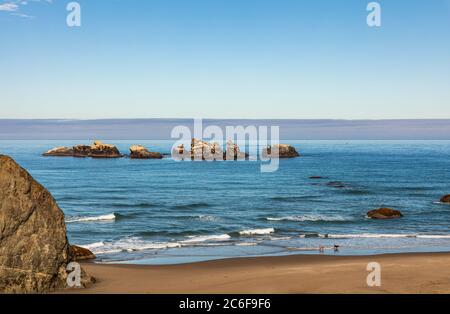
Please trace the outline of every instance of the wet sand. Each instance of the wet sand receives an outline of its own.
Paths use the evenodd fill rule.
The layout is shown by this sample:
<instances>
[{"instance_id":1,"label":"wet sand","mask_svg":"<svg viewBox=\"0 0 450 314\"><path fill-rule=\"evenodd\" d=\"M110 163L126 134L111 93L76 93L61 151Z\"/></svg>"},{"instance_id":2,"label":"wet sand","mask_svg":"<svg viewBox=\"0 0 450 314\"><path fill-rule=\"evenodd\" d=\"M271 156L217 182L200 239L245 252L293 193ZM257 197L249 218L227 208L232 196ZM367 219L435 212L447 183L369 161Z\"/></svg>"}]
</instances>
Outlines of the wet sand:
<instances>
[{"instance_id":1,"label":"wet sand","mask_svg":"<svg viewBox=\"0 0 450 314\"><path fill-rule=\"evenodd\" d=\"M450 253L410 253L369 256L346 256L300 255L272 257L239 258L175 265L151 266L129 265L110 265L90 263L83 263L83 267L88 273L96 278L97 282L88 288L62 291L68 293L188 293L197 294L220 293L371 293L450 293ZM381 266L381 287L369 287L366 280L369 273L366 269L369 262L378 262Z\"/></svg>"}]
</instances>

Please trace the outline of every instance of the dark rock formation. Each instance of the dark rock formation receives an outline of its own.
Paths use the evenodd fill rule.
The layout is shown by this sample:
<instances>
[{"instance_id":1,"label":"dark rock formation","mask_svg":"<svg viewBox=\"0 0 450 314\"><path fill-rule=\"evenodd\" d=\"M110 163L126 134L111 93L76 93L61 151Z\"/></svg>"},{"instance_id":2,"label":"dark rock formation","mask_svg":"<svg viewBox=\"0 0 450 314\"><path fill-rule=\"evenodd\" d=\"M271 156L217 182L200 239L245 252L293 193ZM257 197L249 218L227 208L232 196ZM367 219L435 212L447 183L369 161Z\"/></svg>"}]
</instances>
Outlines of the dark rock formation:
<instances>
[{"instance_id":1,"label":"dark rock formation","mask_svg":"<svg viewBox=\"0 0 450 314\"><path fill-rule=\"evenodd\" d=\"M264 158L270 158L268 157L274 158L278 157L279 158L292 158L299 157L300 155L293 146L286 144L275 144L277 145L269 146L263 150L262 154Z\"/></svg>"},{"instance_id":2,"label":"dark rock formation","mask_svg":"<svg viewBox=\"0 0 450 314\"><path fill-rule=\"evenodd\" d=\"M109 144L105 144L100 141L94 141L93 145L77 145L71 148L67 147L58 147L50 150L44 153L43 156L59 156L66 157L64 156L79 157L105 158L119 158L124 156L119 152L116 146Z\"/></svg>"},{"instance_id":3,"label":"dark rock formation","mask_svg":"<svg viewBox=\"0 0 450 314\"><path fill-rule=\"evenodd\" d=\"M96 257L91 251L85 248L74 245L71 245L69 248L69 257L71 261L77 261L86 260L95 259Z\"/></svg>"},{"instance_id":4,"label":"dark rock formation","mask_svg":"<svg viewBox=\"0 0 450 314\"><path fill-rule=\"evenodd\" d=\"M309 179L326 179L326 177L318 176L310 176Z\"/></svg>"},{"instance_id":5,"label":"dark rock formation","mask_svg":"<svg viewBox=\"0 0 450 314\"><path fill-rule=\"evenodd\" d=\"M67 272L66 268L69 261L69 246L66 235L66 229L64 219L64 215L49 192L41 185L32 178L30 174L22 168L8 156L0 155L0 292L11 293L20 293L45 292L60 288L66 287ZM91 280L87 276L82 279L83 284Z\"/></svg>"},{"instance_id":6,"label":"dark rock formation","mask_svg":"<svg viewBox=\"0 0 450 314\"><path fill-rule=\"evenodd\" d=\"M140 145L134 145L130 147L130 158L133 159L162 159L163 155L157 152L150 152L149 150L144 147Z\"/></svg>"},{"instance_id":7,"label":"dark rock formation","mask_svg":"<svg viewBox=\"0 0 450 314\"><path fill-rule=\"evenodd\" d=\"M445 203L450 203L450 194L448 195L443 196L440 200L440 202Z\"/></svg>"},{"instance_id":8,"label":"dark rock formation","mask_svg":"<svg viewBox=\"0 0 450 314\"><path fill-rule=\"evenodd\" d=\"M367 215L369 218L376 219L388 219L399 218L403 217L403 215L400 211L391 209L389 208L381 208L379 209L373 210L368 212Z\"/></svg>"}]
</instances>

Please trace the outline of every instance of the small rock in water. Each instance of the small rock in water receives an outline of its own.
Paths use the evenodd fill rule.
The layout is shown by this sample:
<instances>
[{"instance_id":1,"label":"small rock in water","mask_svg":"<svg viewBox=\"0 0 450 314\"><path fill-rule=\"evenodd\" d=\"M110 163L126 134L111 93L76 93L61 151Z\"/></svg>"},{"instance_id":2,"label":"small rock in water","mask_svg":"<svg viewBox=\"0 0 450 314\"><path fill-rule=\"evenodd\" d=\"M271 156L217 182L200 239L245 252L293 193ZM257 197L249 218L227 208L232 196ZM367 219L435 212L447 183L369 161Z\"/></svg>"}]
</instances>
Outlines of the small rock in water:
<instances>
[{"instance_id":1,"label":"small rock in water","mask_svg":"<svg viewBox=\"0 0 450 314\"><path fill-rule=\"evenodd\" d=\"M162 154L161 154L157 152L151 152L146 148L140 145L134 145L130 147L130 158L133 159L161 159L163 158Z\"/></svg>"},{"instance_id":2,"label":"small rock in water","mask_svg":"<svg viewBox=\"0 0 450 314\"><path fill-rule=\"evenodd\" d=\"M276 144L278 145L269 146L263 150L262 154L264 158L273 157L277 157L277 156L271 156L272 154L272 149L274 152L278 152L278 156L280 158L292 158L299 157L300 155L293 146L286 144Z\"/></svg>"},{"instance_id":3,"label":"small rock in water","mask_svg":"<svg viewBox=\"0 0 450 314\"><path fill-rule=\"evenodd\" d=\"M450 194L443 196L440 200L440 202L445 203L450 203Z\"/></svg>"},{"instance_id":4,"label":"small rock in water","mask_svg":"<svg viewBox=\"0 0 450 314\"><path fill-rule=\"evenodd\" d=\"M403 217L403 215L400 211L388 208L380 208L378 209L369 211L367 214L368 217L374 219L390 219L399 218Z\"/></svg>"}]
</instances>

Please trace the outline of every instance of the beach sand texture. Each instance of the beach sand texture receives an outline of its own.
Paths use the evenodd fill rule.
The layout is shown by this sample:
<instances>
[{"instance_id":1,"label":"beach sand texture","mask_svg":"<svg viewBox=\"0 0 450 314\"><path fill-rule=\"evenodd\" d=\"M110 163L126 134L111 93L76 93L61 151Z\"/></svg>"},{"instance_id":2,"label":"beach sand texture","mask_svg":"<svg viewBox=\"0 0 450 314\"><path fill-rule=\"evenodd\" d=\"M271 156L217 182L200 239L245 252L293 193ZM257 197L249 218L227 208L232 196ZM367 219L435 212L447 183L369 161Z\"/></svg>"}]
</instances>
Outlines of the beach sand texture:
<instances>
[{"instance_id":1,"label":"beach sand texture","mask_svg":"<svg viewBox=\"0 0 450 314\"><path fill-rule=\"evenodd\" d=\"M67 290L62 292L69 293L187 293L197 294L220 293L260 293L264 294L287 293L427 293L450 293L450 253L407 253L370 256L342 256L298 255L271 257L239 258L175 265L150 266L130 265L111 265L88 263L83 263L83 268L97 279L97 283L87 289ZM369 273L366 269L369 262L378 262L381 266L381 287L369 287L365 281Z\"/></svg>"}]
</instances>

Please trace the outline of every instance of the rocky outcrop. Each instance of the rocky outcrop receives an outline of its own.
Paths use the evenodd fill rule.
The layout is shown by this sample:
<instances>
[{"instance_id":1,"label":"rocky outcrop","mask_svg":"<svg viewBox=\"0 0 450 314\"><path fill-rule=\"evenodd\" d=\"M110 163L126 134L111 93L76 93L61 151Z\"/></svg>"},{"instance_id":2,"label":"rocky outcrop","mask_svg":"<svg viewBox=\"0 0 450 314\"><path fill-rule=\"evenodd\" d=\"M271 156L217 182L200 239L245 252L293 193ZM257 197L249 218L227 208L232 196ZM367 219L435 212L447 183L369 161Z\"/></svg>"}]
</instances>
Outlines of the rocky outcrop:
<instances>
[{"instance_id":1,"label":"rocky outcrop","mask_svg":"<svg viewBox=\"0 0 450 314\"><path fill-rule=\"evenodd\" d=\"M96 257L91 251L85 248L74 245L69 246L69 257L71 261L75 261L88 260L95 259Z\"/></svg>"},{"instance_id":2,"label":"rocky outcrop","mask_svg":"<svg viewBox=\"0 0 450 314\"><path fill-rule=\"evenodd\" d=\"M146 148L140 145L134 145L130 147L130 158L133 159L162 159L163 155L157 152L151 152Z\"/></svg>"},{"instance_id":3,"label":"rocky outcrop","mask_svg":"<svg viewBox=\"0 0 450 314\"><path fill-rule=\"evenodd\" d=\"M403 215L400 211L391 209L389 208L381 208L379 209L373 210L368 212L367 215L367 217L374 219L388 219L399 218L403 217Z\"/></svg>"},{"instance_id":4,"label":"rocky outcrop","mask_svg":"<svg viewBox=\"0 0 450 314\"><path fill-rule=\"evenodd\" d=\"M226 146L226 152L224 152L224 159L227 160L243 160L247 158L248 156L249 155L244 152L241 152L240 149L237 144L234 143L230 140L228 140Z\"/></svg>"},{"instance_id":5,"label":"rocky outcrop","mask_svg":"<svg viewBox=\"0 0 450 314\"><path fill-rule=\"evenodd\" d=\"M43 154L45 156L51 156L64 157L73 156L74 154L74 152L73 148L67 147L57 147L50 150Z\"/></svg>"},{"instance_id":6,"label":"rocky outcrop","mask_svg":"<svg viewBox=\"0 0 450 314\"><path fill-rule=\"evenodd\" d=\"M440 202L445 203L450 203L450 194L448 195L443 196L440 200Z\"/></svg>"},{"instance_id":7,"label":"rocky outcrop","mask_svg":"<svg viewBox=\"0 0 450 314\"><path fill-rule=\"evenodd\" d=\"M66 235L66 229L64 219L64 215L49 192L41 185L33 179L29 173L22 168L8 156L0 155L0 292L9 293L41 293L65 287L67 275L66 267L70 260L69 253L69 246ZM86 275L83 279L84 284L91 279Z\"/></svg>"},{"instance_id":8,"label":"rocky outcrop","mask_svg":"<svg viewBox=\"0 0 450 314\"><path fill-rule=\"evenodd\" d=\"M293 146L286 144L275 144L277 145L269 146L264 149L262 153L264 158L277 158L275 157L282 158L292 158L299 157L300 155Z\"/></svg>"},{"instance_id":9,"label":"rocky outcrop","mask_svg":"<svg viewBox=\"0 0 450 314\"><path fill-rule=\"evenodd\" d=\"M214 143L210 143L193 138L191 141L191 160L219 160L223 159L223 153L219 143L215 142Z\"/></svg>"},{"instance_id":10,"label":"rocky outcrop","mask_svg":"<svg viewBox=\"0 0 450 314\"><path fill-rule=\"evenodd\" d=\"M69 157L67 156L76 157L81 157L104 158L119 158L124 156L119 152L116 146L109 144L105 144L100 141L94 141L93 145L76 145L71 148L67 147L60 147L54 148L44 153L43 156L50 156Z\"/></svg>"}]
</instances>

